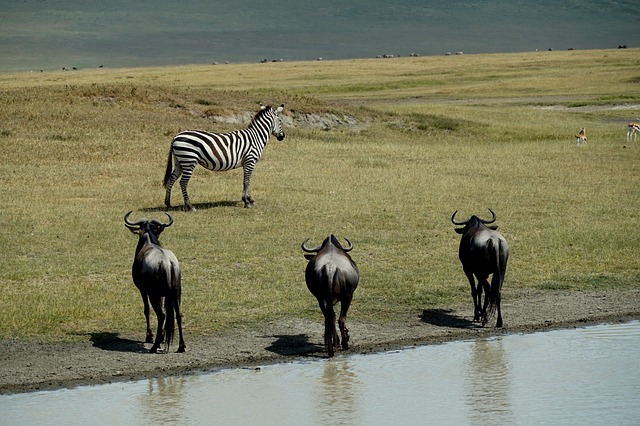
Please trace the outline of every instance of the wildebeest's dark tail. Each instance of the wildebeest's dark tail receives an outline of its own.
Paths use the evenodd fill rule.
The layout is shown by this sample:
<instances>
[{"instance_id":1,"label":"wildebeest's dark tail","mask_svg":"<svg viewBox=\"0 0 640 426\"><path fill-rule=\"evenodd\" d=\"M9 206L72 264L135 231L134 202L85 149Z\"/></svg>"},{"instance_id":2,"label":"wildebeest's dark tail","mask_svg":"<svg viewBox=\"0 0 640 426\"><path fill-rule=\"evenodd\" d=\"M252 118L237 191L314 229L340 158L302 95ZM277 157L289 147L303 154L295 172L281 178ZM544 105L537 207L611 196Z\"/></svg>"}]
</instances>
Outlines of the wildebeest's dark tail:
<instances>
[{"instance_id":1,"label":"wildebeest's dark tail","mask_svg":"<svg viewBox=\"0 0 640 426\"><path fill-rule=\"evenodd\" d=\"M492 239L488 241L490 251L496 263L495 270L492 277L488 299L487 315L488 319L493 317L500 301L501 295L501 290L504 278L504 274L506 269L506 264L501 260L504 253L502 252L504 248L499 240L494 240Z\"/></svg>"},{"instance_id":2,"label":"wildebeest's dark tail","mask_svg":"<svg viewBox=\"0 0 640 426\"><path fill-rule=\"evenodd\" d=\"M336 267L324 267L323 269L322 274L327 276L322 278L327 281L327 293L325 296L325 306L324 310L325 324L325 332L324 336L325 344L325 349L329 357L333 357L335 353L335 349L338 345L338 337L336 329L336 322L335 313L333 305L333 291L335 283L334 282L336 278Z\"/></svg>"},{"instance_id":3,"label":"wildebeest's dark tail","mask_svg":"<svg viewBox=\"0 0 640 426\"><path fill-rule=\"evenodd\" d=\"M169 278L170 287L164 301L166 317L165 319L164 330L166 346L166 354L170 351L171 344L175 333L175 321L177 306L179 302L178 293L176 292L180 291L180 283L176 280L179 280L179 271L174 270L171 266L168 280Z\"/></svg>"},{"instance_id":4,"label":"wildebeest's dark tail","mask_svg":"<svg viewBox=\"0 0 640 426\"><path fill-rule=\"evenodd\" d=\"M164 177L163 182L163 187L166 187L168 181L171 175L173 166L172 164L173 148L173 144L171 144L169 151L167 163Z\"/></svg>"},{"instance_id":5,"label":"wildebeest's dark tail","mask_svg":"<svg viewBox=\"0 0 640 426\"><path fill-rule=\"evenodd\" d=\"M166 353L170 352L170 348L175 330L175 321L174 300L174 296L166 296L165 299L165 307L166 315L164 327L165 341L167 346L166 349Z\"/></svg>"}]
</instances>

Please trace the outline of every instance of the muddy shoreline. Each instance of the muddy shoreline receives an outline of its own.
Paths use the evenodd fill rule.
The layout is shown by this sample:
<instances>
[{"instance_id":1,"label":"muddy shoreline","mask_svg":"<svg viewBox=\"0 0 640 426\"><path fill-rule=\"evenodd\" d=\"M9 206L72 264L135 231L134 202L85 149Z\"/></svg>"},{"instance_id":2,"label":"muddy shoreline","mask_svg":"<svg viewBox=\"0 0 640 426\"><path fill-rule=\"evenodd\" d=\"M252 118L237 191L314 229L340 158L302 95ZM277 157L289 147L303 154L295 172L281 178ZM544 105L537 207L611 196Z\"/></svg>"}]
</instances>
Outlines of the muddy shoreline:
<instances>
[{"instance_id":1,"label":"muddy shoreline","mask_svg":"<svg viewBox=\"0 0 640 426\"><path fill-rule=\"evenodd\" d=\"M290 320L267 323L256 329L241 329L224 335L190 336L186 330L187 353L151 354L147 352L150 346L142 343L143 335L121 335L113 333L90 333L84 342L70 344L46 343L12 339L0 341L0 394L20 393L141 379L168 375L204 372L224 368L248 368L267 364L323 357L321 316L318 312L318 321ZM411 312L389 323L381 324L358 321L357 309L350 311L351 348L336 356L358 353L363 354L397 349L405 347L513 333L525 333L600 323L622 322L640 318L640 288L623 290L573 291L505 290L503 297L503 314L505 325L502 329L495 329L492 323L483 328L471 322L472 310L471 301L468 305Z\"/></svg>"}]
</instances>

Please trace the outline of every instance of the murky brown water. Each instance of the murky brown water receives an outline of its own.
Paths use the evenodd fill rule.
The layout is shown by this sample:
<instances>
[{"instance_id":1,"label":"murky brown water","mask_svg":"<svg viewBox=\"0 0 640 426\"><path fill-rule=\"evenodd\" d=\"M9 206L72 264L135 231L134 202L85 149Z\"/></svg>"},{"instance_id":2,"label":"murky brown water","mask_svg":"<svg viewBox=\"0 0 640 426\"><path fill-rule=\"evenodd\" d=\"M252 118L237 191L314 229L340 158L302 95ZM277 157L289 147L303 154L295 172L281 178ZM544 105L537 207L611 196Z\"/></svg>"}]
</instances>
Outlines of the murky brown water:
<instances>
[{"instance_id":1,"label":"murky brown water","mask_svg":"<svg viewBox=\"0 0 640 426\"><path fill-rule=\"evenodd\" d=\"M263 366L258 369L235 369L190 376L172 377L63 390L0 396L0 425L60 424L118 424L169 423L237 425L383 425L465 424L528 425L588 424L640 425L640 321L629 323L457 342L371 355L338 356L334 359Z\"/></svg>"}]
</instances>

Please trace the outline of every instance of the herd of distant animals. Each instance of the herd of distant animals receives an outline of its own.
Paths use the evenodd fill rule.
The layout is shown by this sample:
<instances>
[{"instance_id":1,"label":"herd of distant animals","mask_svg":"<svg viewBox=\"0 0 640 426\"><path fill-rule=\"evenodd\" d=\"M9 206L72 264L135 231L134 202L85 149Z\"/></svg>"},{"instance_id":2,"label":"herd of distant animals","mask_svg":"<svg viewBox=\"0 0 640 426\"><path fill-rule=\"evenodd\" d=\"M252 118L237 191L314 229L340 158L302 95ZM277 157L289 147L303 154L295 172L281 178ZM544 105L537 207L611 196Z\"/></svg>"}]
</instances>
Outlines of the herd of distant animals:
<instances>
[{"instance_id":1,"label":"herd of distant animals","mask_svg":"<svg viewBox=\"0 0 640 426\"><path fill-rule=\"evenodd\" d=\"M628 123L627 126L627 132L626 139L627 143L633 142L637 142L637 134L640 133L640 120ZM578 146L587 144L587 139L586 132L584 127L582 127L579 133L575 135L576 143Z\"/></svg>"},{"instance_id":2,"label":"herd of distant animals","mask_svg":"<svg viewBox=\"0 0 640 426\"><path fill-rule=\"evenodd\" d=\"M163 183L166 188L165 205L169 210L172 186L179 178L186 210L195 210L187 195L187 185L197 164L213 171L227 170L243 167L244 175L242 200L246 209L256 205L250 194L250 177L271 135L282 141L285 137L280 118L284 105L275 108L263 105L246 129L222 133L213 133L196 130L181 132L172 139ZM156 219L149 220L142 218L135 221L130 220L131 211L124 215L125 226L139 237L132 267L132 278L142 297L146 322L146 343L153 343L150 352L157 353L162 343L166 344L165 353L169 352L177 321L179 337L178 353L186 350L182 327L181 294L181 273L179 263L173 252L162 247L158 238L164 229L173 224L173 217L167 212L169 221L164 223ZM305 272L305 281L310 292L316 297L324 318L324 341L326 354L331 358L339 348L348 349L349 333L346 323L347 312L360 279L359 269L349 253L355 246L345 238L348 244L345 248L332 233L318 246L306 247L307 239L300 244L308 262ZM490 209L491 219L482 219L474 214L467 220L456 220L457 209L452 215L451 222L460 227L454 230L461 235L458 255L470 285L474 306L474 321L484 325L497 313L496 327L503 327L500 303L502 287L509 254L508 243L495 227L496 214ZM636 140L636 135L640 130L640 122L628 123L627 141ZM151 328L149 304L158 318L155 338ZM583 127L576 137L577 145L586 144L587 136ZM334 307L340 301L339 336L337 332Z\"/></svg>"}]
</instances>

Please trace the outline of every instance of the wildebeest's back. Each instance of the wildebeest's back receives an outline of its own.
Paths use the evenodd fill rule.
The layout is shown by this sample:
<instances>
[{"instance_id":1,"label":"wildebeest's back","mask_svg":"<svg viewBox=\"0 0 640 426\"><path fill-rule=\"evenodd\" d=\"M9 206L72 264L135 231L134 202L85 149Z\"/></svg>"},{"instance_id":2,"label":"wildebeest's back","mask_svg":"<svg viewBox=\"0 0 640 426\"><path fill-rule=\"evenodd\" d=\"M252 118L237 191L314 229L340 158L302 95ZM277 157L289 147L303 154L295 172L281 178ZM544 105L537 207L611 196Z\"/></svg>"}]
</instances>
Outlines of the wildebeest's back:
<instances>
[{"instance_id":1,"label":"wildebeest's back","mask_svg":"<svg viewBox=\"0 0 640 426\"><path fill-rule=\"evenodd\" d=\"M506 263L506 258L508 251L508 244L506 240L500 233L489 228L483 225L479 225L472 229L462 237L459 250L459 257L463 264L468 267L479 273L488 274L494 273L501 257Z\"/></svg>"},{"instance_id":2,"label":"wildebeest's back","mask_svg":"<svg viewBox=\"0 0 640 426\"><path fill-rule=\"evenodd\" d=\"M317 297L317 293L324 286L319 286L320 282L316 282L316 280L322 281L329 280L332 276L334 281L333 293L334 297L338 298L346 292L352 293L359 281L359 270L348 254L337 250L332 246L328 245L325 249L321 250L316 257L307 264L306 273L305 272L308 289Z\"/></svg>"},{"instance_id":3,"label":"wildebeest's back","mask_svg":"<svg viewBox=\"0 0 640 426\"><path fill-rule=\"evenodd\" d=\"M148 294L152 295L156 294L162 297L166 296L170 290L173 281L180 282L181 276L178 261L173 252L156 245L148 245L141 249L132 266L132 271L134 282L139 289L144 289Z\"/></svg>"}]
</instances>

